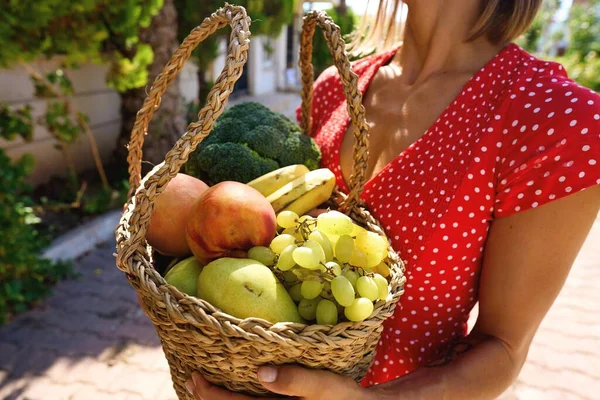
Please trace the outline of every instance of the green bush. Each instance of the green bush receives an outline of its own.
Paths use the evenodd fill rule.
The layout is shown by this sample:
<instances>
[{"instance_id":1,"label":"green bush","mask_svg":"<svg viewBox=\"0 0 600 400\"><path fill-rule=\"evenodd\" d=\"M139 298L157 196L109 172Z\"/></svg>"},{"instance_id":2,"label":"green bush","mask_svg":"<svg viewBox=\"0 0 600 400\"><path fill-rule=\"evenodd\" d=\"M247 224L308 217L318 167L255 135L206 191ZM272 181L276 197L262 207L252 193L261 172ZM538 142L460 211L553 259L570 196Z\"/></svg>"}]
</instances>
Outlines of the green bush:
<instances>
[{"instance_id":1,"label":"green bush","mask_svg":"<svg viewBox=\"0 0 600 400\"><path fill-rule=\"evenodd\" d=\"M56 263L40 257L41 252L48 241L38 233L34 225L39 221L32 209L33 202L28 195L30 189L25 183L25 178L31 170L34 161L31 157L25 156L14 163L0 148L0 180L3 189L0 193L0 265L0 325L5 324L13 313L23 311L51 292L51 285L60 279L71 276L73 272L70 263Z\"/></svg>"},{"instance_id":2,"label":"green bush","mask_svg":"<svg viewBox=\"0 0 600 400\"><path fill-rule=\"evenodd\" d=\"M566 56L556 58L556 61L562 64L568 72L570 78L571 78L581 85L600 93L600 55L593 51L587 54L582 61L577 54L570 54Z\"/></svg>"}]
</instances>

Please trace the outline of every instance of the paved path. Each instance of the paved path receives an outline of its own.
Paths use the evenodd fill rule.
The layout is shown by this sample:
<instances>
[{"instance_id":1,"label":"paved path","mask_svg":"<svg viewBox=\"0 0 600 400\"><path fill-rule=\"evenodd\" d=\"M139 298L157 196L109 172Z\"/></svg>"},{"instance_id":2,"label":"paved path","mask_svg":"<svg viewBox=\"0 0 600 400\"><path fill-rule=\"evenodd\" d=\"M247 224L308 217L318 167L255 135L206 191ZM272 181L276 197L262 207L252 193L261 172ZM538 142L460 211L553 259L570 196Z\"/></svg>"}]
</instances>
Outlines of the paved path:
<instances>
[{"instance_id":1,"label":"paved path","mask_svg":"<svg viewBox=\"0 0 600 400\"><path fill-rule=\"evenodd\" d=\"M83 274L79 279L61 282L55 288L54 295L35 309L21 315L0 330L0 399L39 400L98 400L145 399L168 400L175 399L166 362L162 354L159 341L149 320L140 310L133 290L115 267L113 254L115 244L107 243L78 260L75 267ZM540 328L518 381L501 399L520 400L598 399L600 391L600 292L597 285L600 280L600 219L598 219L586 243L560 296Z\"/></svg>"}]
</instances>

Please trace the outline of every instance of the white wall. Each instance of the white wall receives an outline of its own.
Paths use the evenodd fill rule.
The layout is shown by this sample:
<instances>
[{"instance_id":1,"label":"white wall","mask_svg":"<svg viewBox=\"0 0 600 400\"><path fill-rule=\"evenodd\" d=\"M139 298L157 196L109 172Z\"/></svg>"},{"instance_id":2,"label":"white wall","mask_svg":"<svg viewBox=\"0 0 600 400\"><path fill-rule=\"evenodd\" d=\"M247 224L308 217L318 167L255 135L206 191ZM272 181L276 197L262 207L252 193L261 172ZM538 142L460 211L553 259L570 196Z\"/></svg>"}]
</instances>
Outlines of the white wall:
<instances>
[{"instance_id":1,"label":"white wall","mask_svg":"<svg viewBox=\"0 0 600 400\"><path fill-rule=\"evenodd\" d=\"M183 98L185 103L191 102L197 98L198 94L199 85L198 84L197 71L198 69L196 65L191 62L187 62L182 69L179 74L180 78L179 83L180 89L180 93Z\"/></svg>"},{"instance_id":2,"label":"white wall","mask_svg":"<svg viewBox=\"0 0 600 400\"><path fill-rule=\"evenodd\" d=\"M66 70L67 75L71 78L75 92L73 102L76 108L90 117L90 126L94 134L103 161L109 160L115 148L121 127L121 117L120 112L121 98L117 92L107 87L105 79L108 66L96 65L85 65L77 70ZM45 182L53 175L64 176L66 168L62 152L54 148L56 142L44 128L36 125L32 142L27 143L19 139L8 142L0 139L0 145L11 158L15 159L26 153L32 154L36 161L35 169L29 179L30 184L37 184ZM9 70L0 70L0 103L6 103L17 108L29 103L33 108L33 117L39 117L44 113L47 101L34 98L34 89L28 74L23 68L16 67ZM95 167L87 137L83 133L77 143L70 146L70 152L76 166L79 171ZM187 102L196 98L198 87L195 66L188 62L181 71L180 87L182 96ZM46 73L58 67L58 61L38 61L30 65L39 72Z\"/></svg>"},{"instance_id":3,"label":"white wall","mask_svg":"<svg viewBox=\"0 0 600 400\"><path fill-rule=\"evenodd\" d=\"M269 39L264 36L251 36L247 62L248 74L248 83L250 94L257 96L274 92L285 89L286 83L285 79L286 61L286 34L287 26L284 26L280 34L277 38L271 39L271 46L273 50L272 56L268 58L268 54L265 48L265 44ZM227 53L227 40L223 39L219 45L218 57L214 60L208 74L207 80L214 82L225 66L225 61Z\"/></svg>"},{"instance_id":4,"label":"white wall","mask_svg":"<svg viewBox=\"0 0 600 400\"><path fill-rule=\"evenodd\" d=\"M84 65L81 69L65 71L73 83L74 90L73 103L77 109L90 117L90 126L94 134L102 159L108 159L114 149L120 128L120 96L113 90L107 87L105 81L107 67L96 65ZM61 151L54 148L55 142L45 128L35 125L33 142L27 143L19 139L9 142L0 139L0 147L4 149L11 158L17 158L26 153L32 154L37 162L29 181L34 184L45 182L53 175L63 175L66 167ZM35 99L33 85L25 69L18 67L8 70L0 70L0 102L16 107L20 107L28 103L32 105L34 118L41 116L45 112L46 100ZM94 168L94 163L88 141L85 135L81 135L77 143L73 144L70 149L73 160L79 170ZM46 73L56 68L59 61L40 61L30 64L39 72Z\"/></svg>"}]
</instances>

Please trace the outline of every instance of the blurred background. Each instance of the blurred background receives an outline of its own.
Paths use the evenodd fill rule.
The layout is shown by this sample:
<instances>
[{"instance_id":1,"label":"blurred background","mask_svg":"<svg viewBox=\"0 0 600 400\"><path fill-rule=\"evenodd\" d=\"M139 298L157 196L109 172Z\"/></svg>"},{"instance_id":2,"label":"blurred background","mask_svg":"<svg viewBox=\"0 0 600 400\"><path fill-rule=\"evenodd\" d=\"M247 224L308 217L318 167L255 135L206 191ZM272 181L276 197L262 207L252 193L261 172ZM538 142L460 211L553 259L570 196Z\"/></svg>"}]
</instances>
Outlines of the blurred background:
<instances>
[{"instance_id":1,"label":"blurred background","mask_svg":"<svg viewBox=\"0 0 600 400\"><path fill-rule=\"evenodd\" d=\"M43 1L3 1L0 23L0 398L15 399L119 398L162 399L174 398L166 365L151 324L138 308L132 290L114 265L112 232L127 193L127 144L133 123L151 84L185 36L206 17L224 4L224 0L47 0ZM591 283L600 278L600 228L597 222L562 294L542 327L519 381L504 398L535 399L595 399L600 391L600 296ZM259 101L293 119L300 101L299 42L303 13L313 9L326 10L346 35L359 24L369 2L362 0L309 1L289 0L240 0L252 18L252 34L248 61L230 99L230 105L245 100ZM516 43L536 55L562 63L575 81L600 92L600 0L545 0L531 28ZM159 163L197 114L212 85L224 66L229 30L224 28L201 44L168 89L152 121L144 145L145 169ZM331 64L331 56L319 32L314 39L313 62L316 76Z\"/></svg>"}]
</instances>

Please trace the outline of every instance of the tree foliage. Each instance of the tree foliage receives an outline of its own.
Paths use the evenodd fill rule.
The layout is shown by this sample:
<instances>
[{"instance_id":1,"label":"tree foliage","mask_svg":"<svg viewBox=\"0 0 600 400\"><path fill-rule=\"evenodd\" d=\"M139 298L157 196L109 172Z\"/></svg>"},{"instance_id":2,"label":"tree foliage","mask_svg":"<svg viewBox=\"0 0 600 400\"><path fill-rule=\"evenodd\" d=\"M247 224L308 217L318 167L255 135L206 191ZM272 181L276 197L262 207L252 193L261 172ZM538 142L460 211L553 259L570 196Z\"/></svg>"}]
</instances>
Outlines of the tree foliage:
<instances>
[{"instance_id":1,"label":"tree foliage","mask_svg":"<svg viewBox=\"0 0 600 400\"><path fill-rule=\"evenodd\" d=\"M108 79L109 85L120 91L145 85L147 77L147 66L152 62L152 50L147 46L139 45L138 30L149 25L152 17L162 6L163 0L84 0L80 1L46 0L42 2L33 0L7 0L2 3L2 13L0 13L0 66L7 68L20 61L27 62L41 58L49 58L60 55L65 66L76 66L84 62L109 62L111 67Z\"/></svg>"},{"instance_id":2,"label":"tree foliage","mask_svg":"<svg viewBox=\"0 0 600 400\"><path fill-rule=\"evenodd\" d=\"M540 9L530 27L520 39L518 42L523 48L530 52L536 52L538 49L540 44L540 40L545 31L550 26L554 16L561 5L561 0L544 0L541 5Z\"/></svg>"},{"instance_id":3,"label":"tree foliage","mask_svg":"<svg viewBox=\"0 0 600 400\"><path fill-rule=\"evenodd\" d=\"M333 65L333 57L330 50L320 29L321 28L317 28L313 40L313 63L315 74L317 76L325 70L329 66ZM355 29L356 17L354 13L348 8L342 12L340 9L333 8L324 10L340 28L340 30L343 36L349 35Z\"/></svg>"},{"instance_id":4,"label":"tree foliage","mask_svg":"<svg viewBox=\"0 0 600 400\"><path fill-rule=\"evenodd\" d=\"M591 0L585 5L577 5L572 8L569 20L570 42L565 56L558 59L565 67L569 73L570 77L582 85L594 90L600 93L600 0Z\"/></svg>"},{"instance_id":5,"label":"tree foliage","mask_svg":"<svg viewBox=\"0 0 600 400\"><path fill-rule=\"evenodd\" d=\"M239 0L234 4L245 7L252 22L251 29L252 36L261 35L275 36L280 33L284 25L292 23L294 15L295 6L299 0ZM222 0L175 0L175 4L178 11L178 35L180 42L197 26L207 17L225 4ZM204 75L211 64L218 56L218 44L221 39L230 35L230 29L223 29L216 32L197 47L191 55L199 69L198 73L200 86L199 99L202 103L207 90Z\"/></svg>"},{"instance_id":6,"label":"tree foliage","mask_svg":"<svg viewBox=\"0 0 600 400\"><path fill-rule=\"evenodd\" d=\"M35 215L32 208L33 202L29 195L30 187L24 182L33 167L34 161L31 156L25 155L13 162L0 148L0 180L2 187L0 194L0 262L0 325L4 324L15 312L23 311L30 305L49 293L51 284L64 277L69 276L72 272L69 264L54 263L39 256L47 241L34 227L39 220ZM0 109L0 139L13 140L19 137L27 141L31 139L31 129L32 129L30 108L13 111L3 105Z\"/></svg>"}]
</instances>

